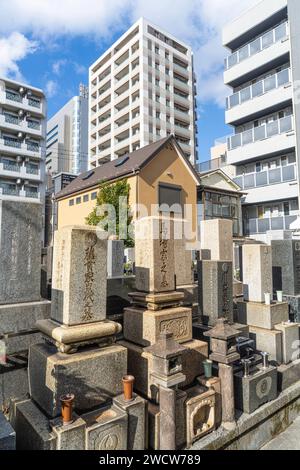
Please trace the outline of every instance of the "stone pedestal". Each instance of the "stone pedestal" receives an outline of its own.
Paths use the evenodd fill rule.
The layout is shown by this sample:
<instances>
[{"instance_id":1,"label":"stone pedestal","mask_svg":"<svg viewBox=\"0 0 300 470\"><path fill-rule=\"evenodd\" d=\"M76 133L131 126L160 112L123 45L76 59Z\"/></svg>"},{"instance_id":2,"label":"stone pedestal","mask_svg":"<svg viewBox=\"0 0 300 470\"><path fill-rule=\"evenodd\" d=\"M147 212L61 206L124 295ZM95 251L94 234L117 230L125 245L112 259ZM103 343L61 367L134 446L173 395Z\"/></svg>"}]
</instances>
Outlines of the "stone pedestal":
<instances>
[{"instance_id":1,"label":"stone pedestal","mask_svg":"<svg viewBox=\"0 0 300 470\"><path fill-rule=\"evenodd\" d=\"M222 219L214 219L212 220L208 220L202 221L200 225L201 235L201 248L204 250L210 250L211 260L219 261L220 260L232 262L233 260L233 225L232 220Z\"/></svg>"},{"instance_id":2,"label":"stone pedestal","mask_svg":"<svg viewBox=\"0 0 300 470\"><path fill-rule=\"evenodd\" d=\"M257 244L245 244L243 247L243 274L244 294L244 298L246 301L261 302L265 302L264 294L268 293L272 294L273 290L272 279L272 251L270 246Z\"/></svg>"},{"instance_id":3,"label":"stone pedestal","mask_svg":"<svg viewBox=\"0 0 300 470\"><path fill-rule=\"evenodd\" d=\"M299 359L299 344L300 346L299 337L299 330L300 324L284 322L277 325L275 325L275 329L282 333L282 348L283 364L287 364L292 361Z\"/></svg>"},{"instance_id":4,"label":"stone pedestal","mask_svg":"<svg viewBox=\"0 0 300 470\"><path fill-rule=\"evenodd\" d=\"M226 429L230 430L235 428L235 403L233 398L234 394L233 370L231 365L219 363L219 377L221 381L222 399L222 426Z\"/></svg>"},{"instance_id":5,"label":"stone pedestal","mask_svg":"<svg viewBox=\"0 0 300 470\"><path fill-rule=\"evenodd\" d=\"M174 335L174 339L180 343L192 340L192 316L191 309L182 307L173 308L156 311L144 310L139 308L131 307L124 310L124 339L143 346L147 346L156 342L162 332L172 332Z\"/></svg>"},{"instance_id":6,"label":"stone pedestal","mask_svg":"<svg viewBox=\"0 0 300 470\"><path fill-rule=\"evenodd\" d=\"M113 401L114 405L115 405L127 413L128 419L128 429L127 450L145 450L148 444L147 439L148 434L147 429L148 431L147 421L148 405L147 401L135 394L134 393L133 400L127 402L122 395L114 398Z\"/></svg>"},{"instance_id":7,"label":"stone pedestal","mask_svg":"<svg viewBox=\"0 0 300 470\"><path fill-rule=\"evenodd\" d=\"M282 322L287 322L289 317L288 304L286 303L273 303L269 305L257 302L237 302L237 318L239 323L244 324L255 327L267 329L274 329L275 325Z\"/></svg>"},{"instance_id":8,"label":"stone pedestal","mask_svg":"<svg viewBox=\"0 0 300 470\"><path fill-rule=\"evenodd\" d=\"M270 355L270 360L275 361L279 364L282 364L283 359L282 350L282 333L281 331L259 328L250 326L250 337L255 341L256 349L259 351L267 351Z\"/></svg>"},{"instance_id":9,"label":"stone pedestal","mask_svg":"<svg viewBox=\"0 0 300 470\"><path fill-rule=\"evenodd\" d=\"M115 345L100 349L92 349L69 355L58 353L54 347L42 344L37 344L30 349L29 360L29 382L30 394L33 400L38 403L48 416L53 417L59 416L61 407L59 397L67 393L74 393L76 397L76 410L84 411L107 402L122 392L122 378L127 372L127 351L123 346Z\"/></svg>"},{"instance_id":10,"label":"stone pedestal","mask_svg":"<svg viewBox=\"0 0 300 470\"><path fill-rule=\"evenodd\" d=\"M271 366L264 370L260 365L251 371L249 376L245 377L243 371L234 374L234 384L235 390L236 408L246 413L251 414L262 405L277 398L277 369Z\"/></svg>"},{"instance_id":11,"label":"stone pedestal","mask_svg":"<svg viewBox=\"0 0 300 470\"><path fill-rule=\"evenodd\" d=\"M160 408L160 450L176 450L176 391L172 389L163 387L161 385L159 394Z\"/></svg>"}]
</instances>

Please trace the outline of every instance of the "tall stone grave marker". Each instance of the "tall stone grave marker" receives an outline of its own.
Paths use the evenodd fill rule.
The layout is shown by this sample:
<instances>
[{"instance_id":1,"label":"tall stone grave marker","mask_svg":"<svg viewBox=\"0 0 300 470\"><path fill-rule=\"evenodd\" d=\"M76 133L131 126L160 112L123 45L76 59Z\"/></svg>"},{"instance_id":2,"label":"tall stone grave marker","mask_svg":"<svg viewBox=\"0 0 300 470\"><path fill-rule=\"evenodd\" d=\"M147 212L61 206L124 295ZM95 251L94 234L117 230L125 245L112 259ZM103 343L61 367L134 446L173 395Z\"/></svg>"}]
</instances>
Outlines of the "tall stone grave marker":
<instances>
[{"instance_id":1,"label":"tall stone grave marker","mask_svg":"<svg viewBox=\"0 0 300 470\"><path fill-rule=\"evenodd\" d=\"M109 278L119 278L124 276L124 240L114 240L108 239L107 264L107 274Z\"/></svg>"},{"instance_id":2,"label":"tall stone grave marker","mask_svg":"<svg viewBox=\"0 0 300 470\"><path fill-rule=\"evenodd\" d=\"M272 283L272 251L270 246L254 244L247 244L243 246L243 272L244 294L245 301L264 302L265 298L265 293L271 294L273 290Z\"/></svg>"},{"instance_id":3,"label":"tall stone grave marker","mask_svg":"<svg viewBox=\"0 0 300 470\"><path fill-rule=\"evenodd\" d=\"M211 260L220 261L218 260L233 262L233 224L232 220L222 219L214 219L212 220L208 220L202 221L200 225L201 235L201 250L210 250L211 256Z\"/></svg>"},{"instance_id":4,"label":"tall stone grave marker","mask_svg":"<svg viewBox=\"0 0 300 470\"><path fill-rule=\"evenodd\" d=\"M292 240L274 240L271 245L272 247L272 257L273 273L274 277L273 282L274 286L274 290L282 290L285 295L295 296L300 295L300 241Z\"/></svg>"}]
</instances>

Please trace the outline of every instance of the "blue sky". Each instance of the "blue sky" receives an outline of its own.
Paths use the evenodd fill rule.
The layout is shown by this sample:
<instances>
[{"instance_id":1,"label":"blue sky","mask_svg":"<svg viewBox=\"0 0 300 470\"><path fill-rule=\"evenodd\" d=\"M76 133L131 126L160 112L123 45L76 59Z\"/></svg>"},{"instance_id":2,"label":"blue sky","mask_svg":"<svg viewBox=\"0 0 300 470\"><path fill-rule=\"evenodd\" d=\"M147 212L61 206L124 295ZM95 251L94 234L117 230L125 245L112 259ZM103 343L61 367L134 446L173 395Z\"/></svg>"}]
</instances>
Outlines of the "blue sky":
<instances>
[{"instance_id":1,"label":"blue sky","mask_svg":"<svg viewBox=\"0 0 300 470\"><path fill-rule=\"evenodd\" d=\"M1 21L0 32L0 75L22 80L44 89L48 98L48 116L50 117L73 96L78 93L79 82L88 84L88 68L139 16L144 16L192 46L195 57L195 66L198 82L198 118L200 161L209 159L210 149L215 139L230 133L230 129L224 125L224 100L228 92L222 82L223 62L226 52L222 47L221 30L224 23L259 0L184 0L151 0L109 0L38 0L0 0Z\"/></svg>"}]
</instances>

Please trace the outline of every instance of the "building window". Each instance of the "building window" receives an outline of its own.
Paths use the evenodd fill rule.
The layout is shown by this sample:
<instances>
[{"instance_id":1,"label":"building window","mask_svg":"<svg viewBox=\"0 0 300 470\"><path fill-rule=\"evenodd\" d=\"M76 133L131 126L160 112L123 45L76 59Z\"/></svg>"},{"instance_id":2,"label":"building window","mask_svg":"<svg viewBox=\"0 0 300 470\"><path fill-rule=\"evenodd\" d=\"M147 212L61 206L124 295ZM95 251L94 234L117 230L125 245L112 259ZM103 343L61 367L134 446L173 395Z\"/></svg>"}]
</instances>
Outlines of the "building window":
<instances>
[{"instance_id":1,"label":"building window","mask_svg":"<svg viewBox=\"0 0 300 470\"><path fill-rule=\"evenodd\" d=\"M81 202L81 197L77 197L76 200L76 204L80 204Z\"/></svg>"},{"instance_id":2,"label":"building window","mask_svg":"<svg viewBox=\"0 0 300 470\"><path fill-rule=\"evenodd\" d=\"M148 49L151 50L152 50L152 44L151 40L148 39Z\"/></svg>"},{"instance_id":3,"label":"building window","mask_svg":"<svg viewBox=\"0 0 300 470\"><path fill-rule=\"evenodd\" d=\"M159 70L159 63L156 62L155 65L155 69L158 70Z\"/></svg>"},{"instance_id":4,"label":"building window","mask_svg":"<svg viewBox=\"0 0 300 470\"><path fill-rule=\"evenodd\" d=\"M156 111L156 118L159 119L160 119L160 112L158 111Z\"/></svg>"},{"instance_id":5,"label":"building window","mask_svg":"<svg viewBox=\"0 0 300 470\"><path fill-rule=\"evenodd\" d=\"M167 66L165 70L166 74L166 75L170 75L170 70Z\"/></svg>"},{"instance_id":6,"label":"building window","mask_svg":"<svg viewBox=\"0 0 300 470\"><path fill-rule=\"evenodd\" d=\"M168 99L166 99L166 106L169 107L170 107L170 100Z\"/></svg>"},{"instance_id":7,"label":"building window","mask_svg":"<svg viewBox=\"0 0 300 470\"><path fill-rule=\"evenodd\" d=\"M89 200L89 195L84 195L83 198L83 202L88 202Z\"/></svg>"},{"instance_id":8,"label":"building window","mask_svg":"<svg viewBox=\"0 0 300 470\"><path fill-rule=\"evenodd\" d=\"M165 53L165 57L168 61L169 59L169 52L166 51Z\"/></svg>"},{"instance_id":9,"label":"building window","mask_svg":"<svg viewBox=\"0 0 300 470\"><path fill-rule=\"evenodd\" d=\"M69 206L73 206L74 204L74 199L70 199L72 200L69 200Z\"/></svg>"},{"instance_id":10,"label":"building window","mask_svg":"<svg viewBox=\"0 0 300 470\"><path fill-rule=\"evenodd\" d=\"M155 80L156 87L157 86L161 85L160 84L160 81L157 77Z\"/></svg>"},{"instance_id":11,"label":"building window","mask_svg":"<svg viewBox=\"0 0 300 470\"><path fill-rule=\"evenodd\" d=\"M159 54L159 46L156 45L155 48L155 53L158 54Z\"/></svg>"},{"instance_id":12,"label":"building window","mask_svg":"<svg viewBox=\"0 0 300 470\"><path fill-rule=\"evenodd\" d=\"M159 104L160 100L160 95L156 95L156 99L155 97L156 102L158 102Z\"/></svg>"},{"instance_id":13,"label":"building window","mask_svg":"<svg viewBox=\"0 0 300 470\"><path fill-rule=\"evenodd\" d=\"M91 195L91 200L93 200L97 199L97 192L93 192Z\"/></svg>"}]
</instances>

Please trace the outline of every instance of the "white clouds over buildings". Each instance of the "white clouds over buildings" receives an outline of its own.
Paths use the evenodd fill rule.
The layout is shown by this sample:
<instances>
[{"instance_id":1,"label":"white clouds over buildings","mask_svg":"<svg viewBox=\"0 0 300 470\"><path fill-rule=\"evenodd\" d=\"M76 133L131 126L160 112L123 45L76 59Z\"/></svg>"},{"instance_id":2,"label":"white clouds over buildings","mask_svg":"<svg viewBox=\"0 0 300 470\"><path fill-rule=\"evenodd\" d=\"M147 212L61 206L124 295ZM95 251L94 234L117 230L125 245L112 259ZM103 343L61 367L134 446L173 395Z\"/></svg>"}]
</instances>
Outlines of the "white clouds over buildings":
<instances>
[{"instance_id":1,"label":"white clouds over buildings","mask_svg":"<svg viewBox=\"0 0 300 470\"><path fill-rule=\"evenodd\" d=\"M204 102L212 101L222 106L227 91L223 85L223 60L226 53L222 47L221 33L222 25L256 3L260 0L108 0L25 0L0 0L1 17L5 19L0 26L0 72L19 74L17 62L23 58L32 51L31 41L21 34L32 36L41 42L48 42L50 37L56 38L67 35L74 36L85 35L100 40L104 38L108 41L116 32L125 30L134 21L143 16L192 46L195 54L195 66L198 79L198 91L200 100ZM7 43L12 35L18 35L13 31L19 31L19 43L23 37L23 48L18 56L16 47L9 48L17 52L11 57L7 56ZM62 65L59 60L52 71L58 74ZM6 53L3 59L2 48ZM80 64L76 65L79 73Z\"/></svg>"}]
</instances>

